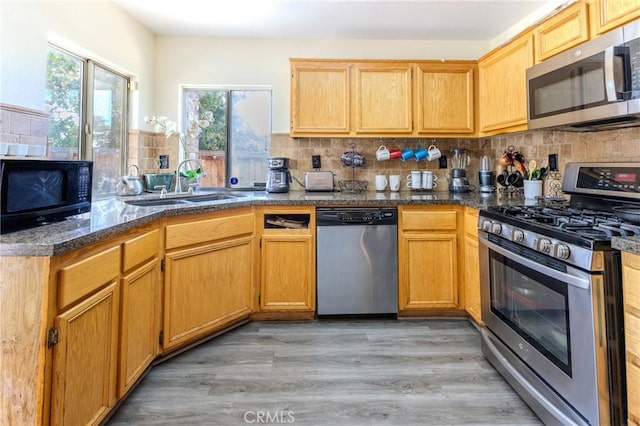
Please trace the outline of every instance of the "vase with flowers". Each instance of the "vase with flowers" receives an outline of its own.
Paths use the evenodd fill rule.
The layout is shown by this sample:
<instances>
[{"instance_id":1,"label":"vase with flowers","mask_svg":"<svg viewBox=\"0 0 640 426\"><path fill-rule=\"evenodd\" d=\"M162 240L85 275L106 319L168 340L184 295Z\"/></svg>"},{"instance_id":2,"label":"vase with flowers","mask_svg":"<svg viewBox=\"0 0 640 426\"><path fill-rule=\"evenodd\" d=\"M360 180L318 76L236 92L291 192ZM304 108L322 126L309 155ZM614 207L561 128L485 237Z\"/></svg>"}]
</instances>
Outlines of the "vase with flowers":
<instances>
[{"instance_id":1,"label":"vase with flowers","mask_svg":"<svg viewBox=\"0 0 640 426\"><path fill-rule=\"evenodd\" d=\"M202 130L210 126L213 122L213 113L210 111L206 111L201 118L190 119L188 123L186 135L178 130L178 126L176 122L171 120L164 116L146 116L144 120L146 124L154 126L154 130L163 132L168 139L173 136L177 137L184 154L184 160L179 164L185 167L179 167L176 185L179 184L182 191L186 191L191 186L199 184L200 177L206 176L206 174L197 158L195 153L190 154L187 144L187 137L194 139L201 135ZM198 166L194 168L193 164Z\"/></svg>"}]
</instances>

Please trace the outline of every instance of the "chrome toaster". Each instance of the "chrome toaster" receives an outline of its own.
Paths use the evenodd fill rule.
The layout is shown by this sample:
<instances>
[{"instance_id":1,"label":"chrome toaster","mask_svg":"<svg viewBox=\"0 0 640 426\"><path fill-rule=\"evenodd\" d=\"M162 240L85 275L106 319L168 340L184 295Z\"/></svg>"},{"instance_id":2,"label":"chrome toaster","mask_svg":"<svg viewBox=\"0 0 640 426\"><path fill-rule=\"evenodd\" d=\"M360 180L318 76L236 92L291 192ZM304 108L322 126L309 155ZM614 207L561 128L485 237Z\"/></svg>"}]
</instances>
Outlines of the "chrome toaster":
<instances>
[{"instance_id":1,"label":"chrome toaster","mask_svg":"<svg viewBox=\"0 0 640 426\"><path fill-rule=\"evenodd\" d=\"M311 171L306 173L305 178L305 189L308 191L333 191L334 186L333 183L333 172L329 171Z\"/></svg>"}]
</instances>

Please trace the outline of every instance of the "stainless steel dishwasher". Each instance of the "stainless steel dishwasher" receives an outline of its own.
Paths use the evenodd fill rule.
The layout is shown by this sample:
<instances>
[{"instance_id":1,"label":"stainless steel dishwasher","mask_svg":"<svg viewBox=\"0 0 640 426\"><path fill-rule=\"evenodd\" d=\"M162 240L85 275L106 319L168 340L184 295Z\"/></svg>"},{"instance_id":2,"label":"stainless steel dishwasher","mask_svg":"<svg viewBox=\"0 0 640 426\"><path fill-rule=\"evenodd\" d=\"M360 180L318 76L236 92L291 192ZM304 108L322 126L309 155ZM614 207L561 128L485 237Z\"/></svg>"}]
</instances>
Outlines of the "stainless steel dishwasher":
<instances>
[{"instance_id":1,"label":"stainless steel dishwasher","mask_svg":"<svg viewBox=\"0 0 640 426\"><path fill-rule=\"evenodd\" d=\"M317 316L330 315L352 315L397 314L398 309L397 234L397 210L393 208L317 208L316 213L317 239Z\"/></svg>"}]
</instances>

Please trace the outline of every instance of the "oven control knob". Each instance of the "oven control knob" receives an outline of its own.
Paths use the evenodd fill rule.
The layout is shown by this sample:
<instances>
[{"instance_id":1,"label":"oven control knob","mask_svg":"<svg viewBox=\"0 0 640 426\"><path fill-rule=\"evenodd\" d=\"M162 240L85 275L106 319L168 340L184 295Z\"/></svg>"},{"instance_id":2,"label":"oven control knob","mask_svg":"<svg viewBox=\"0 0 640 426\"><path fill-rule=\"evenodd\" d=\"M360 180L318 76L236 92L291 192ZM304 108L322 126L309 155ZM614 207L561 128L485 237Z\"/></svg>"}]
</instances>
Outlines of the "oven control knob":
<instances>
[{"instance_id":1,"label":"oven control knob","mask_svg":"<svg viewBox=\"0 0 640 426\"><path fill-rule=\"evenodd\" d=\"M550 240L546 238L538 238L537 240L536 238L534 245L536 250L545 253L550 253L551 248L552 244Z\"/></svg>"},{"instance_id":2,"label":"oven control knob","mask_svg":"<svg viewBox=\"0 0 640 426\"><path fill-rule=\"evenodd\" d=\"M510 240L514 242L520 243L524 241L524 233L522 230L518 229L512 229L510 235Z\"/></svg>"},{"instance_id":3,"label":"oven control knob","mask_svg":"<svg viewBox=\"0 0 640 426\"><path fill-rule=\"evenodd\" d=\"M491 233L498 235L500 235L502 231L502 225L499 223L492 223L491 226Z\"/></svg>"},{"instance_id":4,"label":"oven control knob","mask_svg":"<svg viewBox=\"0 0 640 426\"><path fill-rule=\"evenodd\" d=\"M483 231L488 232L490 232L492 223L490 220L483 219L480 227Z\"/></svg>"},{"instance_id":5,"label":"oven control knob","mask_svg":"<svg viewBox=\"0 0 640 426\"><path fill-rule=\"evenodd\" d=\"M554 246L554 254L553 252L554 257L561 259L568 259L570 255L570 249L567 245L563 244L558 244Z\"/></svg>"}]
</instances>

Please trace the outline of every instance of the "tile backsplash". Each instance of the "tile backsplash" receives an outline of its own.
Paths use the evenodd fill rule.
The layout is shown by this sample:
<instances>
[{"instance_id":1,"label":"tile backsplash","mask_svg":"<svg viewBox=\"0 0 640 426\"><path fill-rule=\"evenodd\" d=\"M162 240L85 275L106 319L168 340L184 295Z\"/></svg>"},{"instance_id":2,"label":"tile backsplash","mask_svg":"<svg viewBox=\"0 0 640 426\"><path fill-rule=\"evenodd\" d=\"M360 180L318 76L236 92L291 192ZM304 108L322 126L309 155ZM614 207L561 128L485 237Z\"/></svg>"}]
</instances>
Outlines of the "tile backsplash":
<instances>
[{"instance_id":1,"label":"tile backsplash","mask_svg":"<svg viewBox=\"0 0 640 426\"><path fill-rule=\"evenodd\" d=\"M0 142L5 143L16 143L30 145L47 146L49 125L47 113L41 111L10 105L0 103Z\"/></svg>"},{"instance_id":2,"label":"tile backsplash","mask_svg":"<svg viewBox=\"0 0 640 426\"><path fill-rule=\"evenodd\" d=\"M527 161L535 159L539 164L551 154L558 153L559 167L562 172L567 162L584 161L640 161L640 127L598 132L529 131L513 134L481 138L438 139L368 138L292 138L286 134L272 134L270 155L290 158L291 174L302 182L306 171L312 170L311 155L321 155L322 170L332 170L336 175L335 181L352 179L352 169L341 165L340 158L343 153L350 150L353 143L366 160L365 167L355 169L355 179L369 181L369 188L373 188L374 177L378 174L399 174L403 176L401 189L406 189L406 181L404 177L412 170L432 170L438 175L439 191L447 188L446 177L450 169L438 169L438 161L410 160L404 162L400 160L377 161L375 153L380 145L398 148L435 145L449 158L451 148L466 148L471 160L467 175L473 186L478 184L478 170L481 157L486 154L491 160L495 171L501 170L496 161L505 149L512 146L522 154ZM297 190L302 188L294 182L292 189Z\"/></svg>"}]
</instances>

